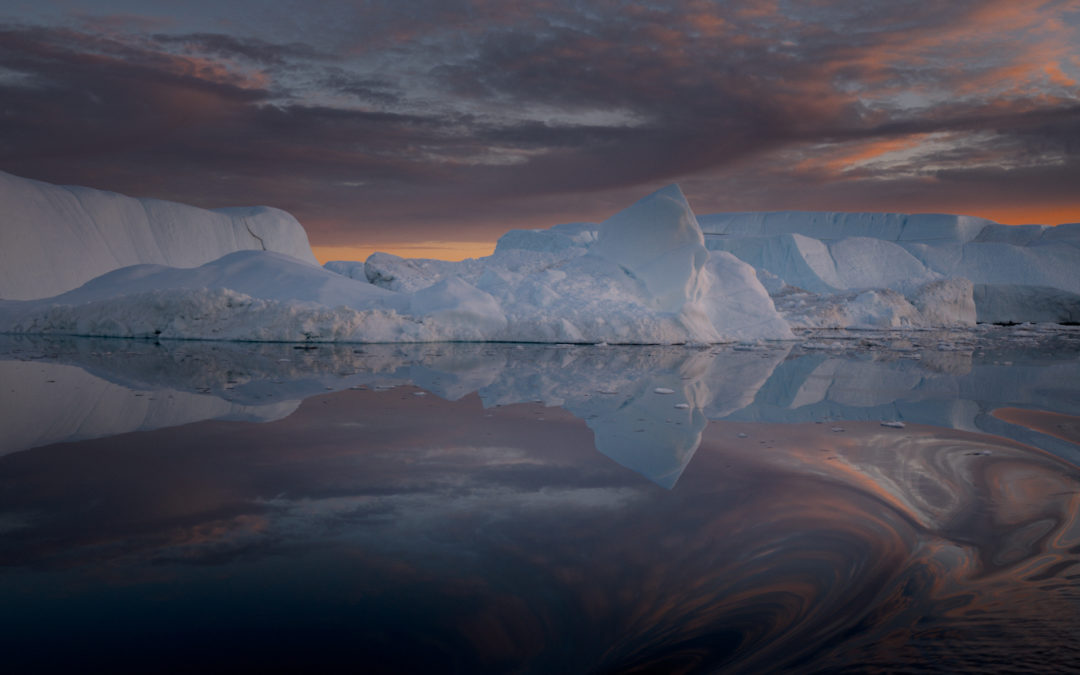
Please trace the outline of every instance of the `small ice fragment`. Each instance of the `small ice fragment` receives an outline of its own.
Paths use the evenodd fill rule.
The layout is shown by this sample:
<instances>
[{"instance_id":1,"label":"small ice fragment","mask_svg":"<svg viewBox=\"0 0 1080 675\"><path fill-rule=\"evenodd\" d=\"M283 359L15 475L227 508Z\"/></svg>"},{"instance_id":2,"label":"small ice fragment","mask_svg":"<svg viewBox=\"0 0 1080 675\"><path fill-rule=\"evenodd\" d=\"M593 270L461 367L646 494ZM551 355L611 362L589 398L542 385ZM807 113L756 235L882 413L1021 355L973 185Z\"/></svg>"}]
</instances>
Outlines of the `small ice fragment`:
<instances>
[{"instance_id":1,"label":"small ice fragment","mask_svg":"<svg viewBox=\"0 0 1080 675\"><path fill-rule=\"evenodd\" d=\"M845 430L844 428L837 426L835 426L831 428L832 433L833 432L844 432Z\"/></svg>"},{"instance_id":2,"label":"small ice fragment","mask_svg":"<svg viewBox=\"0 0 1080 675\"><path fill-rule=\"evenodd\" d=\"M688 409L689 405L686 403L679 403L674 405L674 408L679 409Z\"/></svg>"},{"instance_id":3,"label":"small ice fragment","mask_svg":"<svg viewBox=\"0 0 1080 675\"><path fill-rule=\"evenodd\" d=\"M413 392L413 395L419 397L426 396L427 394L428 393L421 391L417 391L419 392Z\"/></svg>"},{"instance_id":4,"label":"small ice fragment","mask_svg":"<svg viewBox=\"0 0 1080 675\"><path fill-rule=\"evenodd\" d=\"M674 394L674 390L669 388L662 387L658 387L654 389L654 393L667 395L670 394Z\"/></svg>"},{"instance_id":5,"label":"small ice fragment","mask_svg":"<svg viewBox=\"0 0 1080 675\"><path fill-rule=\"evenodd\" d=\"M900 421L883 421L880 423L882 427L894 428L901 429L905 427L904 423Z\"/></svg>"},{"instance_id":6,"label":"small ice fragment","mask_svg":"<svg viewBox=\"0 0 1080 675\"><path fill-rule=\"evenodd\" d=\"M737 435L738 438L747 438L748 436L749 435L743 432L739 432Z\"/></svg>"}]
</instances>

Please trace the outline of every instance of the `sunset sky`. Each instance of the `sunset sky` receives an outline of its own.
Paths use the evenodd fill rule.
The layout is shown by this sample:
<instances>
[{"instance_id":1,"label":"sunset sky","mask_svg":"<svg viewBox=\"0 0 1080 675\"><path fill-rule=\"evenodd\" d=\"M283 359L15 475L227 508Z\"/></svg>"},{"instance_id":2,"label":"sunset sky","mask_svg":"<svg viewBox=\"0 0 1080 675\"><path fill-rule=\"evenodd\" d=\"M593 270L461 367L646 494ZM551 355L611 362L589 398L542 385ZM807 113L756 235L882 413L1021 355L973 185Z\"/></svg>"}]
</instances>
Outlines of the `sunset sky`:
<instances>
[{"instance_id":1,"label":"sunset sky","mask_svg":"<svg viewBox=\"0 0 1080 675\"><path fill-rule=\"evenodd\" d=\"M6 0L0 8L0 169L21 176L209 206L267 204L289 210L304 224L320 259L361 259L376 248L404 255L453 258L486 254L506 229L603 218L659 187L679 181L697 213L784 209L969 213L1008 223L1080 222L1080 1L962 0L931 2L846 0L683 2L440 0L305 2L286 0L95 1Z\"/></svg>"}]
</instances>

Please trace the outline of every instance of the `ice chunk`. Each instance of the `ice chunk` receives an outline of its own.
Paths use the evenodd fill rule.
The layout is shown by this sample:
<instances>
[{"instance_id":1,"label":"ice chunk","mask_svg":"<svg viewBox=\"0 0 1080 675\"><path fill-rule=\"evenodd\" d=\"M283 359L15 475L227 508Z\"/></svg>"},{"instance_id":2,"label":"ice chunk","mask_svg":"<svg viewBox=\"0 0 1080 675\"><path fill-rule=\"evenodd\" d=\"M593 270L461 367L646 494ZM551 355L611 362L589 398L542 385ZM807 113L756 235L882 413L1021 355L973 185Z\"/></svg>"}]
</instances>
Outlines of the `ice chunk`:
<instances>
[{"instance_id":1,"label":"ice chunk","mask_svg":"<svg viewBox=\"0 0 1080 675\"><path fill-rule=\"evenodd\" d=\"M364 263L364 272L368 281L372 284L390 290L408 292L414 292L433 285L454 274L455 263L431 259L407 259L389 253L375 252Z\"/></svg>"},{"instance_id":2,"label":"ice chunk","mask_svg":"<svg viewBox=\"0 0 1080 675\"><path fill-rule=\"evenodd\" d=\"M322 266L328 270L349 278L367 282L365 271L364 263L359 261L329 261Z\"/></svg>"},{"instance_id":3,"label":"ice chunk","mask_svg":"<svg viewBox=\"0 0 1080 675\"><path fill-rule=\"evenodd\" d=\"M736 341L762 339L767 340L788 340L794 337L787 322L777 312L773 302L752 267L726 252L712 251L709 257L706 268L709 274L710 289L702 302L709 320L725 341Z\"/></svg>"},{"instance_id":4,"label":"ice chunk","mask_svg":"<svg viewBox=\"0 0 1080 675\"><path fill-rule=\"evenodd\" d=\"M915 290L910 299L912 303L919 311L922 317L922 325L928 327L944 327L973 326L976 322L976 310L973 292L973 285L968 279L949 279L931 282Z\"/></svg>"},{"instance_id":5,"label":"ice chunk","mask_svg":"<svg viewBox=\"0 0 1080 675\"><path fill-rule=\"evenodd\" d=\"M550 229L516 230L510 230L499 238L496 245L496 253L503 253L509 250L516 250L557 252L587 244L588 240L584 238L576 238L569 233L552 228Z\"/></svg>"}]
</instances>

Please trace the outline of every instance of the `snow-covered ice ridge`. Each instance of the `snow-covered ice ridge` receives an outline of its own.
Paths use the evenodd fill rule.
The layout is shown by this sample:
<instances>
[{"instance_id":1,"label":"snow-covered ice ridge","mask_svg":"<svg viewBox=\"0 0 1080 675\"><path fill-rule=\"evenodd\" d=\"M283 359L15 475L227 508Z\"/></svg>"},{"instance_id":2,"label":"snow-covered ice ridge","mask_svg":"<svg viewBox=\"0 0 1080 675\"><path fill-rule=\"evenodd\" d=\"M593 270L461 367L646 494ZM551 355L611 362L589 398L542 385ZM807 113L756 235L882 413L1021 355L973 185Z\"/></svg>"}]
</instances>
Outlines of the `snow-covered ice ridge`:
<instances>
[{"instance_id":1,"label":"snow-covered ice ridge","mask_svg":"<svg viewBox=\"0 0 1080 675\"><path fill-rule=\"evenodd\" d=\"M268 208L211 211L81 188L61 188L0 173L0 202L15 219L3 231L0 332L231 340L395 342L484 341L649 344L740 342L794 339L791 327L918 328L970 326L979 321L1080 321L1080 226L1009 227L966 216L795 213L719 214L697 219L678 186L664 187L600 224L580 223L505 233L492 256L458 262L404 258L378 252L364 262L336 261L318 268L302 228L289 214Z\"/></svg>"}]
</instances>

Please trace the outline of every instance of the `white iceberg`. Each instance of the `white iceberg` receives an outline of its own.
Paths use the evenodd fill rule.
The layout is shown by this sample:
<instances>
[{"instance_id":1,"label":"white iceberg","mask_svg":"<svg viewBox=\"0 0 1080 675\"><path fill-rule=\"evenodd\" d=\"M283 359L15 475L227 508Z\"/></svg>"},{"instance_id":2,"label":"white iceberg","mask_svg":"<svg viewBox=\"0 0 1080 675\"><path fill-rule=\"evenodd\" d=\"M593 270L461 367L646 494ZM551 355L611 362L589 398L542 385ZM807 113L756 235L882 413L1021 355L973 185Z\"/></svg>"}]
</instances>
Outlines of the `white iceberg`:
<instances>
[{"instance_id":1,"label":"white iceberg","mask_svg":"<svg viewBox=\"0 0 1080 675\"><path fill-rule=\"evenodd\" d=\"M634 344L694 344L794 339L792 328L930 328L972 326L977 321L1076 321L1080 316L1080 226L1011 228L968 216L811 213L716 214L699 220L676 184L662 189L599 224L575 223L539 230L513 230L502 236L492 256L455 262L374 254L365 261L336 261L318 267L300 223L286 213L265 207L209 210L88 189L54 186L0 173L0 202L8 215L0 242L0 332L155 338L377 342L487 341Z\"/></svg>"}]
</instances>

